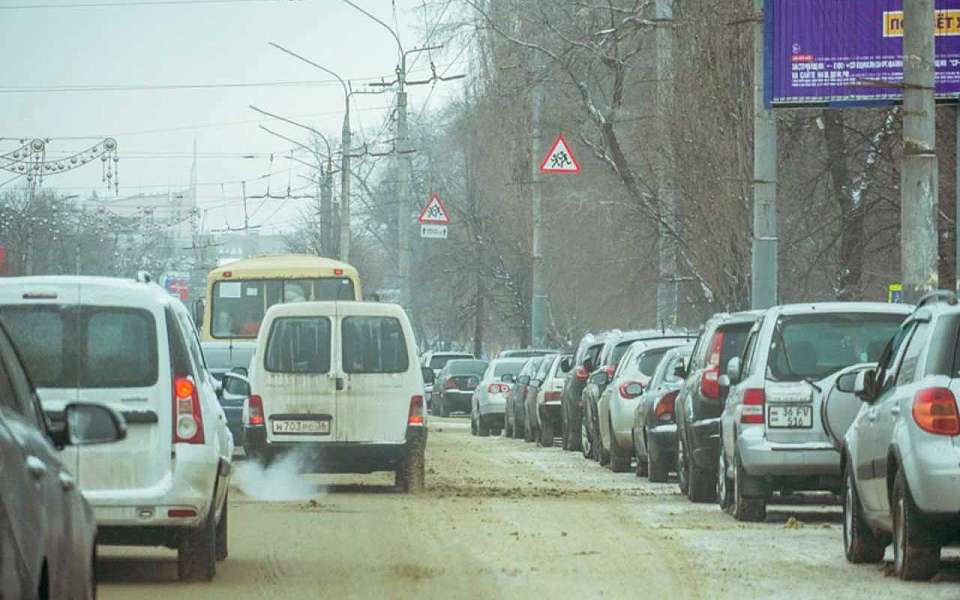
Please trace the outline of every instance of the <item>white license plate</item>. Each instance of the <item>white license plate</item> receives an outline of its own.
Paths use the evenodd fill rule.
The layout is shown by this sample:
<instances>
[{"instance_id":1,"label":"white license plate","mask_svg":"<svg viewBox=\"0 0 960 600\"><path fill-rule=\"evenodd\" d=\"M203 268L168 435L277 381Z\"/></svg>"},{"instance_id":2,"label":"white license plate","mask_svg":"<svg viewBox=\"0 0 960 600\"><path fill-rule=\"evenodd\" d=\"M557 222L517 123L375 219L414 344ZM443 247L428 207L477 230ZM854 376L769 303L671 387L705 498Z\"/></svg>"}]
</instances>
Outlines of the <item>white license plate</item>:
<instances>
[{"instance_id":1,"label":"white license plate","mask_svg":"<svg viewBox=\"0 0 960 600\"><path fill-rule=\"evenodd\" d=\"M812 428L812 405L795 405L775 406L771 405L768 409L768 416L767 418L768 426L772 428Z\"/></svg>"},{"instance_id":2,"label":"white license plate","mask_svg":"<svg viewBox=\"0 0 960 600\"><path fill-rule=\"evenodd\" d=\"M330 434L331 420L277 420L272 422L272 429L274 434Z\"/></svg>"}]
</instances>

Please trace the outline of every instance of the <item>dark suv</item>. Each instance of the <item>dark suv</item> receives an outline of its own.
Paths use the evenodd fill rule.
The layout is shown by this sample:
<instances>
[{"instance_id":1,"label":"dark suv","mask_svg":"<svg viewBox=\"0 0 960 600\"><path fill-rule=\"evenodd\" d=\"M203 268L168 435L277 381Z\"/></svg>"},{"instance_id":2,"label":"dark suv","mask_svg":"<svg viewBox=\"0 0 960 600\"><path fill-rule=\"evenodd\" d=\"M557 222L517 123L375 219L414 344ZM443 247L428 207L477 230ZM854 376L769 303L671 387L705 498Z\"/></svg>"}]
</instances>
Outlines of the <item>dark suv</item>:
<instances>
[{"instance_id":1,"label":"dark suv","mask_svg":"<svg viewBox=\"0 0 960 600\"><path fill-rule=\"evenodd\" d=\"M581 449L581 428L582 392L586 386L589 375L595 368L601 351L604 345L604 338L606 334L594 334L588 333L581 339L573 358L573 369L566 379L561 396L562 447L566 450L576 451Z\"/></svg>"},{"instance_id":2,"label":"dark suv","mask_svg":"<svg viewBox=\"0 0 960 600\"><path fill-rule=\"evenodd\" d=\"M719 419L723 409L726 390L719 386L719 376L724 373L730 358L741 355L750 329L764 311L751 311L731 314L725 313L716 314L705 323L691 355L686 371L686 378L675 402L675 415L677 422L677 473L681 491L693 502L709 502L714 500L716 491L717 454L719 446Z\"/></svg>"}]
</instances>

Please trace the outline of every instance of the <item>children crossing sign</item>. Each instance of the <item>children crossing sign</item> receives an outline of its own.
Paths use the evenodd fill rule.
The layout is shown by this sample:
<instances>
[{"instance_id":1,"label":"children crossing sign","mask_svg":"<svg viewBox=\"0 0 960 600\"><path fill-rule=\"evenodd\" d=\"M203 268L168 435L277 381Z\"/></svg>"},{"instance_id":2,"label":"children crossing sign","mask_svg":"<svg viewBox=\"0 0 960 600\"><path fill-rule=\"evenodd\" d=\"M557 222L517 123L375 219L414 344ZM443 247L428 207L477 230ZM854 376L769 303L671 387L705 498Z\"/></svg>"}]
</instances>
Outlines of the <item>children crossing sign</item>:
<instances>
[{"instance_id":1,"label":"children crossing sign","mask_svg":"<svg viewBox=\"0 0 960 600\"><path fill-rule=\"evenodd\" d=\"M568 144L561 133L556 139L540 165L540 171L544 173L578 173L580 170L580 166L570 149Z\"/></svg>"},{"instance_id":2,"label":"children crossing sign","mask_svg":"<svg viewBox=\"0 0 960 600\"><path fill-rule=\"evenodd\" d=\"M421 226L421 238L443 239L447 239L447 226L450 222L449 215L440 198L438 193L434 192L430 197L420 214L418 221Z\"/></svg>"}]
</instances>

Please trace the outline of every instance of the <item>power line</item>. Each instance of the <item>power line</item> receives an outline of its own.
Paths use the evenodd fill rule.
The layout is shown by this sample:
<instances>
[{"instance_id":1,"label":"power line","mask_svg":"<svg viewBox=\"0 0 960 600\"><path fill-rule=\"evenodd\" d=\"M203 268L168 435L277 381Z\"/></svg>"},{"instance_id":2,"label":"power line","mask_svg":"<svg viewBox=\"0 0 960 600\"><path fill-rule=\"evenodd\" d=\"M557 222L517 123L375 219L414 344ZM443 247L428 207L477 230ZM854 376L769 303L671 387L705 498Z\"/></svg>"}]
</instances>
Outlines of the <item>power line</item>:
<instances>
[{"instance_id":1,"label":"power line","mask_svg":"<svg viewBox=\"0 0 960 600\"><path fill-rule=\"evenodd\" d=\"M186 5L209 4L271 3L289 3L295 1L299 2L303 0L142 0L127 2L118 1L98 2L77 2L61 4L52 3L11 5L5 6L0 5L0 10L22 10L45 9L80 8L123 7L152 6L157 5Z\"/></svg>"}]
</instances>

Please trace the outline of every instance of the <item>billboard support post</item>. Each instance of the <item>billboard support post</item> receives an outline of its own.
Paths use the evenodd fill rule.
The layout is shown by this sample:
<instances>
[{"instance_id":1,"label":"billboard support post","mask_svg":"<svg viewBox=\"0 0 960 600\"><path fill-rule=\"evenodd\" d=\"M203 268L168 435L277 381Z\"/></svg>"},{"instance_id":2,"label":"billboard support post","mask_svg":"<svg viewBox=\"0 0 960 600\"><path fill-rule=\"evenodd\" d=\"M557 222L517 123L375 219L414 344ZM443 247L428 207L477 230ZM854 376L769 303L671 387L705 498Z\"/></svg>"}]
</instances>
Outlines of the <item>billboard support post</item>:
<instances>
[{"instance_id":1,"label":"billboard support post","mask_svg":"<svg viewBox=\"0 0 960 600\"><path fill-rule=\"evenodd\" d=\"M923 294L938 287L938 232L937 221L938 169L935 142L934 0L913 0L904 3L903 48L903 155L901 171L901 268L905 302L915 302Z\"/></svg>"},{"instance_id":2,"label":"billboard support post","mask_svg":"<svg viewBox=\"0 0 960 600\"><path fill-rule=\"evenodd\" d=\"M777 171L778 165L776 117L772 110L766 106L764 94L765 64L764 58L765 30L764 18L759 18L754 26L754 133L753 230L751 296L751 307L755 309L767 308L776 304L778 297L778 235L776 198L777 194ZM755 8L758 16L762 16L764 11L764 0L755 0Z\"/></svg>"}]
</instances>

